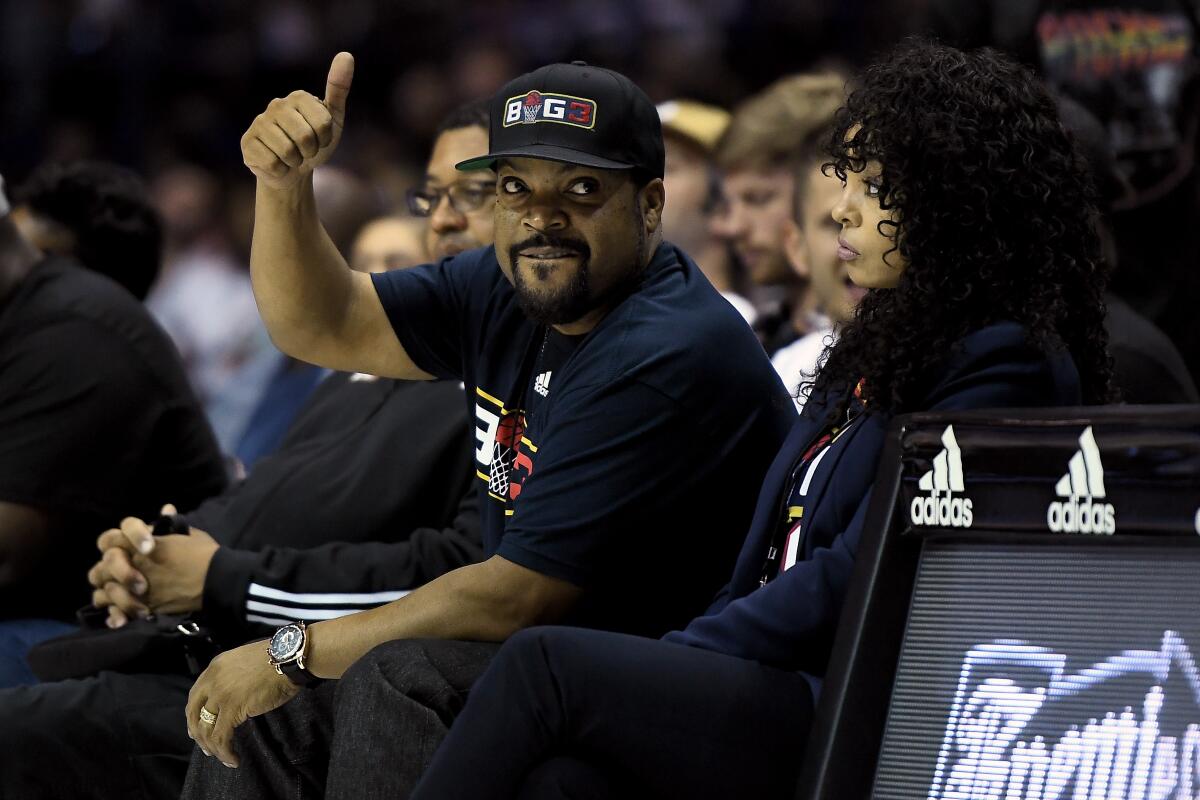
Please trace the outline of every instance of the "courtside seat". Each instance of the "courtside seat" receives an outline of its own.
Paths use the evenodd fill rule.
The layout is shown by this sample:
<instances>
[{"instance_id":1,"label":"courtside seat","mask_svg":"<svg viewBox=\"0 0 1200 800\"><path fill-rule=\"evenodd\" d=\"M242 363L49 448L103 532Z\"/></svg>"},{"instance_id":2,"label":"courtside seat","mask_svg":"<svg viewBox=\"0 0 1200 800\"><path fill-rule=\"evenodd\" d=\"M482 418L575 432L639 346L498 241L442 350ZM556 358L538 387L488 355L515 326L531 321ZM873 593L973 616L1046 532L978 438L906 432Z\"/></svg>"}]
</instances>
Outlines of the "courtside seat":
<instances>
[{"instance_id":1,"label":"courtside seat","mask_svg":"<svg viewBox=\"0 0 1200 800\"><path fill-rule=\"evenodd\" d=\"M1193 797L1200 784L1200 609L1200 406L1116 406L1070 409L916 414L895 419L881 464L853 579L819 704L796 798L800 800L871 797L922 800Z\"/></svg>"}]
</instances>

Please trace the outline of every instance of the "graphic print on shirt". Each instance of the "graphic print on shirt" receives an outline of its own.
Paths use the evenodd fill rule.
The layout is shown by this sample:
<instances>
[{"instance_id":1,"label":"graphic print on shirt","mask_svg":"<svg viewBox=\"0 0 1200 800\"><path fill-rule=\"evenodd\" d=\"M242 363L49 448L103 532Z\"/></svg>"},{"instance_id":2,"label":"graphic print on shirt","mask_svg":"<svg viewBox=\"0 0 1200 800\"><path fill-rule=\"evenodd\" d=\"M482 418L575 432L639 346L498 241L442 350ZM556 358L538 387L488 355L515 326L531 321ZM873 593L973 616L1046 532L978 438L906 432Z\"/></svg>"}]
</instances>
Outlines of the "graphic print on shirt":
<instances>
[{"instance_id":1,"label":"graphic print on shirt","mask_svg":"<svg viewBox=\"0 0 1200 800\"><path fill-rule=\"evenodd\" d=\"M532 455L538 450L526 436L526 419L524 409L507 409L503 401L476 386L476 443L477 477L487 483L489 497L498 502L507 503L518 498L524 482L533 471ZM506 515L512 516L512 509L506 509Z\"/></svg>"}]
</instances>

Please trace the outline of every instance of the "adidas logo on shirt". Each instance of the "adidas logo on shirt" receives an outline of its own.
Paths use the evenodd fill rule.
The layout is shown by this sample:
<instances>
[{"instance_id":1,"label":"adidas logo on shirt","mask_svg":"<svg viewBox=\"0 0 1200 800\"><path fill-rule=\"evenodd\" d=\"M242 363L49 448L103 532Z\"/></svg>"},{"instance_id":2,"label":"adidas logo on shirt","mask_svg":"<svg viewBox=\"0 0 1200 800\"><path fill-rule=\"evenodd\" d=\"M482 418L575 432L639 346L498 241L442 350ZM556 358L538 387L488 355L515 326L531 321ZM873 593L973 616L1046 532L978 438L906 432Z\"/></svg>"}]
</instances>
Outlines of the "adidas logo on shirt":
<instances>
[{"instance_id":1,"label":"adidas logo on shirt","mask_svg":"<svg viewBox=\"0 0 1200 800\"><path fill-rule=\"evenodd\" d=\"M536 376L534 384L534 388L537 393L544 397L548 396L549 390L549 386L552 373L551 371L547 371Z\"/></svg>"},{"instance_id":2,"label":"adidas logo on shirt","mask_svg":"<svg viewBox=\"0 0 1200 800\"><path fill-rule=\"evenodd\" d=\"M970 528L973 521L972 502L971 498L953 496L966 490L960 449L956 440L952 425L946 427L941 438L943 449L933 460L933 467L919 479L918 488L929 495L915 497L911 503L910 514L913 524L945 527Z\"/></svg>"},{"instance_id":3,"label":"adidas logo on shirt","mask_svg":"<svg viewBox=\"0 0 1200 800\"><path fill-rule=\"evenodd\" d=\"M1096 501L1105 499L1104 474L1099 451L1090 425L1079 438L1080 449L1070 459L1067 472L1056 484L1054 492L1065 500L1050 503L1047 514L1047 521L1050 531L1057 532L1111 535L1116 531L1114 506L1110 504Z\"/></svg>"}]
</instances>

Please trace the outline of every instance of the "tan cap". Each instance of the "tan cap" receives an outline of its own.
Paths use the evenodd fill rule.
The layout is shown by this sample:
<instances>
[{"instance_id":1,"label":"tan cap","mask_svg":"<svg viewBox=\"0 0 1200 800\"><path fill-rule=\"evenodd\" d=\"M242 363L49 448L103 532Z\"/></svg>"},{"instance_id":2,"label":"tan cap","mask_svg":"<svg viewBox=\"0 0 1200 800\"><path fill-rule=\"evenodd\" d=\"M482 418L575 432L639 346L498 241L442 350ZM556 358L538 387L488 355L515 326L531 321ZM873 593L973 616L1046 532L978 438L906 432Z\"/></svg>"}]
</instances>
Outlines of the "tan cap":
<instances>
[{"instance_id":1,"label":"tan cap","mask_svg":"<svg viewBox=\"0 0 1200 800\"><path fill-rule=\"evenodd\" d=\"M732 115L723 109L689 100L670 100L657 106L664 134L675 134L691 140L707 151L712 151L729 124Z\"/></svg>"}]
</instances>

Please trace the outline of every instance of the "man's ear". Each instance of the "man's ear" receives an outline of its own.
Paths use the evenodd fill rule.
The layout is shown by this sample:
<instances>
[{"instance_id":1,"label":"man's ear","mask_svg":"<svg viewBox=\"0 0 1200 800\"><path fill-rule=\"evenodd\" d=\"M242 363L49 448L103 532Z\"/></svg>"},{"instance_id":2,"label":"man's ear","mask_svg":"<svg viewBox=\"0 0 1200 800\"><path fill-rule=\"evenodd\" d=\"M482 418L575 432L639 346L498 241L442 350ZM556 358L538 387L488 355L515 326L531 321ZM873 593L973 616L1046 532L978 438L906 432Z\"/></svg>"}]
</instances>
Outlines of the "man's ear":
<instances>
[{"instance_id":1,"label":"man's ear","mask_svg":"<svg viewBox=\"0 0 1200 800\"><path fill-rule=\"evenodd\" d=\"M804 278L809 278L811 271L807 256L806 240L802 230L794 221L790 220L786 223L786 230L783 245L786 258L794 273Z\"/></svg>"},{"instance_id":2,"label":"man's ear","mask_svg":"<svg viewBox=\"0 0 1200 800\"><path fill-rule=\"evenodd\" d=\"M665 203L665 187L662 179L656 178L647 183L639 192L643 221L648 232L653 232L658 229L661 224L663 207Z\"/></svg>"}]
</instances>

